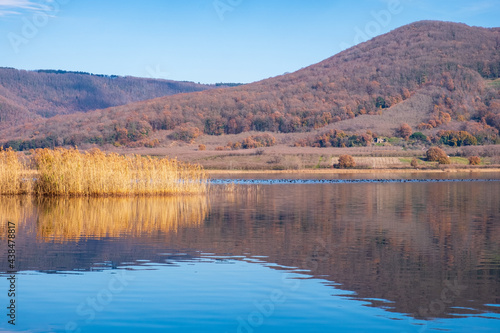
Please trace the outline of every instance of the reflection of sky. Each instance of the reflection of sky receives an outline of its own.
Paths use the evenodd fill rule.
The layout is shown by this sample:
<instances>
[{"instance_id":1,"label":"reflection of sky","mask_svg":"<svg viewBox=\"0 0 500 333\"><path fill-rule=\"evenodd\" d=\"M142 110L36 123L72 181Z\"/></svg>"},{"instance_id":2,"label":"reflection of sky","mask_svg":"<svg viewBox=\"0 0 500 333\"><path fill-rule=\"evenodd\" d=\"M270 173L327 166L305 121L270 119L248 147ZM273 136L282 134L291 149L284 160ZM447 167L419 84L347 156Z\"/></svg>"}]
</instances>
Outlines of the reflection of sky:
<instances>
[{"instance_id":1,"label":"reflection of sky","mask_svg":"<svg viewBox=\"0 0 500 333\"><path fill-rule=\"evenodd\" d=\"M448 329L454 332L473 332L480 328L487 332L497 331L500 317L496 315L497 320L483 318L443 319L432 321L420 321L376 308L364 306L369 303L347 298L351 293L339 290L318 279L302 279L307 276L288 270L272 269L254 259L246 261L230 259L203 258L198 261L182 261L173 266L144 263L139 266L89 273L45 274L28 272L18 275L17 287L19 292L16 330L29 330L33 332L62 332L80 329L84 332L237 332L327 332L423 332L439 329ZM0 285L3 291L8 287L2 278ZM7 329L3 319L0 328Z\"/></svg>"}]
</instances>

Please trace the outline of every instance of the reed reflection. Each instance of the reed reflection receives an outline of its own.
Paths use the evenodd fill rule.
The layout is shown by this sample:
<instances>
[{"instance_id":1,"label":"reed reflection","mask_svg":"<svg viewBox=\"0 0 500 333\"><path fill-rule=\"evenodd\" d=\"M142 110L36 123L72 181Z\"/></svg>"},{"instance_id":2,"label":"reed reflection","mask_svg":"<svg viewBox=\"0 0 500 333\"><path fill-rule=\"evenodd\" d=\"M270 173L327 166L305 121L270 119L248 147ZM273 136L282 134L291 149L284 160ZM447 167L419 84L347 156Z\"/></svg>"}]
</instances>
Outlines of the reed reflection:
<instances>
[{"instance_id":1,"label":"reed reflection","mask_svg":"<svg viewBox=\"0 0 500 333\"><path fill-rule=\"evenodd\" d=\"M113 198L48 198L36 199L28 197L0 198L0 224L2 239L6 236L5 229L8 221L19 221L19 228L28 228L35 233L37 241L52 242L78 241L82 239L99 239L109 237L137 237L150 235L157 232L177 232L180 227L197 227L205 220L208 210L208 202L206 196L192 196ZM36 224L28 223L32 218L36 219Z\"/></svg>"}]
</instances>

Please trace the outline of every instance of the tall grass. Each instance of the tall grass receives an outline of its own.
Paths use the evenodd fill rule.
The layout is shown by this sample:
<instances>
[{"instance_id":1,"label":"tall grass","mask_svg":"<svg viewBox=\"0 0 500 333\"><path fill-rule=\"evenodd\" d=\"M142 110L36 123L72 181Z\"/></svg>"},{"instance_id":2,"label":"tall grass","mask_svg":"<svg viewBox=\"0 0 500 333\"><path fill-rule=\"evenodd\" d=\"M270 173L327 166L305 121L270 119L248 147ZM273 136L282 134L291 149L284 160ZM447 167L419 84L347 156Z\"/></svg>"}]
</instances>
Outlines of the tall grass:
<instances>
[{"instance_id":1,"label":"tall grass","mask_svg":"<svg viewBox=\"0 0 500 333\"><path fill-rule=\"evenodd\" d=\"M167 195L204 193L207 189L207 177L201 167L180 162L174 159L145 157L137 155L124 156L113 153L108 154L96 149L86 152L81 152L75 149L66 149L58 148L54 150L46 149L39 149L33 152L32 161L36 172L36 176L22 178L22 174L28 171L21 162L18 155L11 150L2 150L0 154L0 188L3 194L14 194L31 193L44 196L113 196L136 195Z\"/></svg>"},{"instance_id":2,"label":"tall grass","mask_svg":"<svg viewBox=\"0 0 500 333\"><path fill-rule=\"evenodd\" d=\"M23 177L27 177L27 169L24 163L20 159L19 154L11 149L4 150L2 146L0 149L0 194L5 194L9 195L14 194L21 194L31 192L31 181L23 181Z\"/></svg>"}]
</instances>

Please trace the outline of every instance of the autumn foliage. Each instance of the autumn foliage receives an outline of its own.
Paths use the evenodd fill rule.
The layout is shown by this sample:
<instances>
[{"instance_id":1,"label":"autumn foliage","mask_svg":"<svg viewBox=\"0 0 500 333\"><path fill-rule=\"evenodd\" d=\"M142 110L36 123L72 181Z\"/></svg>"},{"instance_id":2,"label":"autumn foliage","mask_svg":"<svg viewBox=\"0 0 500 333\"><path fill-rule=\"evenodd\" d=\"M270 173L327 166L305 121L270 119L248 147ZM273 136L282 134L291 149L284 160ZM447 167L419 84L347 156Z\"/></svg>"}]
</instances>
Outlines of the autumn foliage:
<instances>
[{"instance_id":1,"label":"autumn foliage","mask_svg":"<svg viewBox=\"0 0 500 333\"><path fill-rule=\"evenodd\" d=\"M426 155L428 161L431 162L437 162L440 164L449 164L451 163L449 158L447 155L441 148L437 147L432 147L427 150Z\"/></svg>"},{"instance_id":2,"label":"autumn foliage","mask_svg":"<svg viewBox=\"0 0 500 333\"><path fill-rule=\"evenodd\" d=\"M335 167L343 169L348 168L354 168L356 165L354 158L350 155L341 155L338 160L338 164L335 165Z\"/></svg>"},{"instance_id":3,"label":"autumn foliage","mask_svg":"<svg viewBox=\"0 0 500 333\"><path fill-rule=\"evenodd\" d=\"M428 137L421 132L415 132L410 135L409 139L422 142L426 142L428 141Z\"/></svg>"},{"instance_id":4,"label":"autumn foliage","mask_svg":"<svg viewBox=\"0 0 500 333\"><path fill-rule=\"evenodd\" d=\"M264 147L270 147L274 145L275 145L276 141L275 137L269 134L265 133L266 134L258 135L254 135L247 138L242 141L241 145L243 149L248 149Z\"/></svg>"},{"instance_id":5,"label":"autumn foliage","mask_svg":"<svg viewBox=\"0 0 500 333\"><path fill-rule=\"evenodd\" d=\"M233 143L229 141L225 147L220 146L215 149L217 150L231 150L246 149L250 149L268 147L274 146L276 143L276 138L268 133L263 133L265 134L253 135L244 139L240 142Z\"/></svg>"},{"instance_id":6,"label":"autumn foliage","mask_svg":"<svg viewBox=\"0 0 500 333\"><path fill-rule=\"evenodd\" d=\"M470 165L480 165L481 162L481 158L477 156L472 156L468 158L469 164Z\"/></svg>"},{"instance_id":7,"label":"autumn foliage","mask_svg":"<svg viewBox=\"0 0 500 333\"><path fill-rule=\"evenodd\" d=\"M0 109L6 110L5 117L12 119L18 114L23 114L24 121L15 128L6 128L0 132L0 137L10 145L24 149L59 146L65 144L80 145L84 143L120 143L141 142L154 131L174 130L180 140L193 141L194 127L202 134L214 135L235 134L251 131L289 133L310 131L338 122L365 115L377 115L394 106L424 95L431 100L431 105L414 111L429 116L417 128L421 131L428 131L457 122L478 124L474 133L465 129L481 143L495 143L500 129L500 93L498 89L485 85L485 79L500 78L500 58L497 30L446 22L423 21L410 24L351 48L319 63L295 72L246 85L164 97L107 109L32 122L26 107L22 110L0 97ZM363 145L368 141L359 138L349 143L338 134L311 144L336 146ZM407 139L409 130L402 127L400 136ZM454 142L454 137L450 137L447 142ZM182 129L190 129L190 134ZM474 142L466 138L464 142ZM24 86L24 92L30 91Z\"/></svg>"},{"instance_id":8,"label":"autumn foliage","mask_svg":"<svg viewBox=\"0 0 500 333\"><path fill-rule=\"evenodd\" d=\"M98 75L82 72L73 72L58 70L44 70L32 71L18 70L11 68L0 68L0 81L2 85L0 92L0 128L6 125L21 124L39 119L106 108L180 93L194 92L217 88L215 85L204 85L191 82L184 82L104 75Z\"/></svg>"},{"instance_id":9,"label":"autumn foliage","mask_svg":"<svg viewBox=\"0 0 500 333\"><path fill-rule=\"evenodd\" d=\"M337 130L329 130L318 135L299 140L294 145L298 147L303 147L307 146L324 148L333 147L346 147L367 146L371 144L373 140L373 133L355 134L348 134L343 131Z\"/></svg>"},{"instance_id":10,"label":"autumn foliage","mask_svg":"<svg viewBox=\"0 0 500 333\"><path fill-rule=\"evenodd\" d=\"M414 157L411 161L410 164L412 167L417 168L418 166L418 159Z\"/></svg>"},{"instance_id":11,"label":"autumn foliage","mask_svg":"<svg viewBox=\"0 0 500 333\"><path fill-rule=\"evenodd\" d=\"M477 139L466 131L454 131L448 130L450 131L439 131L437 134L441 143L451 146L460 146L477 145Z\"/></svg>"},{"instance_id":12,"label":"autumn foliage","mask_svg":"<svg viewBox=\"0 0 500 333\"><path fill-rule=\"evenodd\" d=\"M413 133L412 128L406 123L402 123L396 131L396 136L400 137L406 140L408 140L412 134Z\"/></svg>"},{"instance_id":13,"label":"autumn foliage","mask_svg":"<svg viewBox=\"0 0 500 333\"><path fill-rule=\"evenodd\" d=\"M169 135L169 139L183 141L189 143L193 143L197 137L201 135L202 134L200 130L196 127L192 126L182 126L177 128Z\"/></svg>"}]
</instances>

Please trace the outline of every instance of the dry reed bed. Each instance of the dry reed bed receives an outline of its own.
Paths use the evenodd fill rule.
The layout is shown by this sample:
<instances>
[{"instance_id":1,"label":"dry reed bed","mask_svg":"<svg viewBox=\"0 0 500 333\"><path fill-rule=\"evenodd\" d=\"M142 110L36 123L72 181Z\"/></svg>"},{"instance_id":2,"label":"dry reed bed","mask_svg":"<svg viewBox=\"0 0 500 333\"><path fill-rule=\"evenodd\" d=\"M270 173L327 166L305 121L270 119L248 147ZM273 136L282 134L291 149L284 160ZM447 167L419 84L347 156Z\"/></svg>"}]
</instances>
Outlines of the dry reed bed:
<instances>
[{"instance_id":1,"label":"dry reed bed","mask_svg":"<svg viewBox=\"0 0 500 333\"><path fill-rule=\"evenodd\" d=\"M32 152L32 157L24 162L21 155L11 150L0 149L0 194L33 194L45 196L115 196L138 195L168 195L206 193L208 184L206 173L200 166L180 162L174 159L145 157L137 155L122 156L115 153L106 154L98 149L94 149L88 152L81 152L75 149L66 149L58 148L54 150L46 149L38 149ZM36 176L33 176L33 170L36 170Z\"/></svg>"},{"instance_id":2,"label":"dry reed bed","mask_svg":"<svg viewBox=\"0 0 500 333\"><path fill-rule=\"evenodd\" d=\"M28 193L32 191L32 181L22 181L23 175L27 173L28 170L25 164L20 159L18 153L17 153L11 149L5 150L2 148L0 151L0 194L17 194Z\"/></svg>"}]
</instances>

